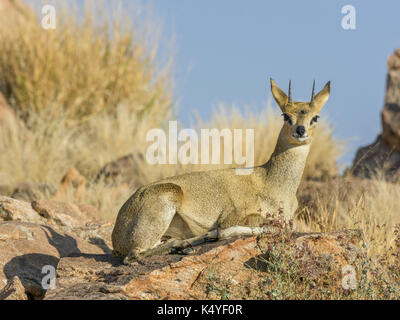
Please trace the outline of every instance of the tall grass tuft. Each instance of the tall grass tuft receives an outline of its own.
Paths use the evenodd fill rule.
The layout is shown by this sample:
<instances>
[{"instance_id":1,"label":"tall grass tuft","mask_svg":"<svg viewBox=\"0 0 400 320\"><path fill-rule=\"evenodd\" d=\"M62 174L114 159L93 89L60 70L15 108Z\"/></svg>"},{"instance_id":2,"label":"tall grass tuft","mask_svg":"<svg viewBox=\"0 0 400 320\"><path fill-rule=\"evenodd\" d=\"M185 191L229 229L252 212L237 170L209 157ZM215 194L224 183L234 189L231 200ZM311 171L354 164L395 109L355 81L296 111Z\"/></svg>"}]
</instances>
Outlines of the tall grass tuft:
<instances>
[{"instance_id":1,"label":"tall grass tuft","mask_svg":"<svg viewBox=\"0 0 400 320\"><path fill-rule=\"evenodd\" d=\"M129 107L130 112L137 114L155 114L162 118L168 115L172 102L170 68L170 60L163 65L159 65L155 58L157 53L158 43L155 29L151 38L149 29L131 24L127 16L116 10L111 14L106 12L104 5L96 5L87 1L83 12L71 6L61 5L57 10L57 24L55 30L46 30L41 27L40 17L30 14L16 16L12 14L2 15L0 22L0 90L25 121L34 113L51 108L63 111L69 120L82 121L97 113L104 111L116 115L117 106L122 103Z\"/></svg>"}]
</instances>

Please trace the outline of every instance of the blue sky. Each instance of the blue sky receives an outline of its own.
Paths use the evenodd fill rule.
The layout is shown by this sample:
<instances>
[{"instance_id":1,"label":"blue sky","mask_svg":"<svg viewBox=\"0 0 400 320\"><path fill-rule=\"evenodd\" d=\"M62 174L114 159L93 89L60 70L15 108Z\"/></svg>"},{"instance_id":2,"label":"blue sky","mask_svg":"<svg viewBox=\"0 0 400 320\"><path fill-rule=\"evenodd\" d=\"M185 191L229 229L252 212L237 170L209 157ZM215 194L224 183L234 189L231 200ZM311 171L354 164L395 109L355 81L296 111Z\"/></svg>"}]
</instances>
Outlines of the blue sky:
<instances>
[{"instance_id":1,"label":"blue sky","mask_svg":"<svg viewBox=\"0 0 400 320\"><path fill-rule=\"evenodd\" d=\"M352 160L357 147L371 143L380 131L380 111L383 105L387 69L386 64L387 58L400 44L400 0L372 1L330 1L310 0L306 1L226 0L213 1L209 0L151 0L154 14L160 18L163 24L163 37L168 40L174 34L176 95L179 100L179 118L188 125L193 109L206 119L218 102L240 105L247 105L254 110L264 108L270 94L267 78L273 77L282 88L287 90L288 80L292 79L293 96L294 100L309 99L314 78L319 90L328 80L332 81L331 97L325 108L325 114L333 125L335 137L349 140L349 151L341 160L348 163ZM344 30L341 25L343 5L353 5L356 10L356 30Z\"/></svg>"},{"instance_id":2,"label":"blue sky","mask_svg":"<svg viewBox=\"0 0 400 320\"><path fill-rule=\"evenodd\" d=\"M315 78L318 90L331 79L331 97L324 110L324 114L334 126L334 136L348 140L348 151L341 161L345 163L351 162L358 147L371 143L380 131L380 111L383 106L387 68L386 63L388 57L400 44L400 0L370 1L335 1L307 0L303 1L275 0L141 0L143 6L151 8L155 23L161 30L161 50L168 48L173 38L174 58L175 97L179 108L178 118L188 127L195 111L205 119L210 117L212 109L221 101L229 105L247 106L256 111L265 107L270 96L268 78L273 77L281 88L287 90L288 80L292 79L293 99L306 101L310 98L312 82ZM344 5L353 5L356 10L356 30L344 30L340 24L343 17L341 10ZM133 18L137 1L123 0L125 12Z\"/></svg>"}]
</instances>

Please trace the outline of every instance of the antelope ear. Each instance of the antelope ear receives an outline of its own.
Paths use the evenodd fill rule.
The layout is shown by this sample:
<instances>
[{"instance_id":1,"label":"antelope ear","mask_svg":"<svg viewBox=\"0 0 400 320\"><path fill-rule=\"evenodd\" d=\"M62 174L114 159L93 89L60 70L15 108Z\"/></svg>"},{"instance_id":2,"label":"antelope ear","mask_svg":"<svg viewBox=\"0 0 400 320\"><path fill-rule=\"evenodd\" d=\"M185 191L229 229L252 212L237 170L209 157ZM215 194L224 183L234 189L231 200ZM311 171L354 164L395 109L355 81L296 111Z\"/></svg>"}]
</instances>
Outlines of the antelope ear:
<instances>
[{"instance_id":1,"label":"antelope ear","mask_svg":"<svg viewBox=\"0 0 400 320\"><path fill-rule=\"evenodd\" d=\"M330 81L328 81L322 90L315 96L314 101L314 109L315 107L318 111L319 112L328 100L330 93Z\"/></svg>"},{"instance_id":2,"label":"antelope ear","mask_svg":"<svg viewBox=\"0 0 400 320\"><path fill-rule=\"evenodd\" d=\"M283 111L286 104L287 104L288 100L288 96L276 85L275 81L271 78L270 80L271 84L271 91L274 98L277 103L281 109Z\"/></svg>"}]
</instances>

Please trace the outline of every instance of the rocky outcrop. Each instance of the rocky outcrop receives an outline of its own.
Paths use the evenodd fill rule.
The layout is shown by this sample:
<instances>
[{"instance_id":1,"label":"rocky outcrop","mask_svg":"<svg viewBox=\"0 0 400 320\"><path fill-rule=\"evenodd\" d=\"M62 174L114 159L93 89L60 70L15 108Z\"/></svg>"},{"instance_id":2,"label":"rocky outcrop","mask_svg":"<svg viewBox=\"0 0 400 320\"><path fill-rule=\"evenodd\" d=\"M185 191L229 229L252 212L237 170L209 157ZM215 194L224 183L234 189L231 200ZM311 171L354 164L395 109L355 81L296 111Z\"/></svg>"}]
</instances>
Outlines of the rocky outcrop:
<instances>
[{"instance_id":1,"label":"rocky outcrop","mask_svg":"<svg viewBox=\"0 0 400 320\"><path fill-rule=\"evenodd\" d=\"M30 299L39 299L43 297L46 291L42 285L42 280L47 272L42 272L44 266L52 266L56 269L60 258L73 255L78 256L89 256L105 253L102 249L97 246L84 241L73 235L59 231L49 226L13 221L0 222L0 287L7 286L2 290L8 292L10 288L15 287L15 284L10 284L17 275Z\"/></svg>"},{"instance_id":2,"label":"rocky outcrop","mask_svg":"<svg viewBox=\"0 0 400 320\"><path fill-rule=\"evenodd\" d=\"M91 222L95 221L96 217L99 221L99 217L89 216L87 212L82 212L80 208L74 204L56 201L54 200L40 200L38 201L33 201L31 204L33 209L41 216L47 219L47 223L69 228L76 228Z\"/></svg>"},{"instance_id":3,"label":"rocky outcrop","mask_svg":"<svg viewBox=\"0 0 400 320\"><path fill-rule=\"evenodd\" d=\"M96 177L95 182L103 181L105 184L114 185L120 185L122 184L135 185L136 180L140 173L138 170L137 162L138 163L142 162L144 158L142 154L129 154L107 164L100 170Z\"/></svg>"},{"instance_id":4,"label":"rocky outcrop","mask_svg":"<svg viewBox=\"0 0 400 320\"><path fill-rule=\"evenodd\" d=\"M395 53L388 58L388 66L389 72L387 77L385 103L381 114L382 128L382 134L379 135L374 143L368 146L359 149L356 154L351 171L355 176L372 177L378 173L382 173L386 179L396 181L400 178L400 49L397 49Z\"/></svg>"},{"instance_id":5,"label":"rocky outcrop","mask_svg":"<svg viewBox=\"0 0 400 320\"><path fill-rule=\"evenodd\" d=\"M214 287L222 286L228 287L231 299L255 298L256 292L244 289L248 287L256 289L260 280L265 279L271 269L271 264L279 268L283 267L272 258L272 248L282 242L282 235L269 235L258 239L254 237L233 239L229 241L221 241L200 246L189 256L174 255L150 257L140 264L136 263L129 266L121 265L121 261L109 255L70 257L62 258L57 268L57 289L47 291L45 299L216 299L220 298L218 290L210 291L210 280ZM363 247L363 239L361 231L347 231L328 234L319 233L307 234L292 234L286 239L286 257L290 263L297 262L296 270L303 278L322 279L326 281L333 281L335 286L340 287L342 283L342 266L358 265L365 255Z\"/></svg>"},{"instance_id":6,"label":"rocky outcrop","mask_svg":"<svg viewBox=\"0 0 400 320\"><path fill-rule=\"evenodd\" d=\"M102 249L106 253L111 254L112 250L112 244L111 235L115 224L109 223L91 223L71 230L71 231L81 239L88 241L88 242L96 245Z\"/></svg>"},{"instance_id":7,"label":"rocky outcrop","mask_svg":"<svg viewBox=\"0 0 400 320\"><path fill-rule=\"evenodd\" d=\"M275 233L267 233L259 237L245 237L208 243L195 247L187 254L155 255L129 265L123 265L122 261L112 255L111 236L114 224L97 222L94 207L76 205L49 200L41 200L30 203L0 196L0 299L194 299L266 299L273 298L277 281L288 278L286 286L295 282L298 287L312 285L310 293L315 292L314 287L347 292L343 285L344 267L354 271L354 281L359 281L368 264L362 231L350 230L328 233L297 233L283 227ZM54 287L47 288L48 280L49 270L53 270L56 277ZM318 184L309 187L320 189Z\"/></svg>"},{"instance_id":8,"label":"rocky outcrop","mask_svg":"<svg viewBox=\"0 0 400 320\"><path fill-rule=\"evenodd\" d=\"M29 202L22 201L7 197L3 196L0 196L0 221L17 221L35 223L40 224L44 224L48 221L43 217L41 216L34 210Z\"/></svg>"},{"instance_id":9,"label":"rocky outcrop","mask_svg":"<svg viewBox=\"0 0 400 320\"><path fill-rule=\"evenodd\" d=\"M96 208L88 205L79 205L52 200L42 200L34 201L31 203L3 196L0 196L0 221L17 221L34 223L39 224L45 224L58 227L66 231L71 231L75 228L79 228L91 223L100 223L101 219Z\"/></svg>"},{"instance_id":10,"label":"rocky outcrop","mask_svg":"<svg viewBox=\"0 0 400 320\"><path fill-rule=\"evenodd\" d=\"M4 299L21 299L27 296L33 299L42 299L46 290L42 288L41 281L44 276L41 269L45 266L51 266L56 268L60 258L71 256L77 256L107 254L111 254L111 240L112 224L101 224L97 209L88 205L77 206L69 203L58 202L53 200L45 200L35 201L31 203L7 197L0 196L0 297ZM21 293L20 282L24 289L24 294Z\"/></svg>"}]
</instances>

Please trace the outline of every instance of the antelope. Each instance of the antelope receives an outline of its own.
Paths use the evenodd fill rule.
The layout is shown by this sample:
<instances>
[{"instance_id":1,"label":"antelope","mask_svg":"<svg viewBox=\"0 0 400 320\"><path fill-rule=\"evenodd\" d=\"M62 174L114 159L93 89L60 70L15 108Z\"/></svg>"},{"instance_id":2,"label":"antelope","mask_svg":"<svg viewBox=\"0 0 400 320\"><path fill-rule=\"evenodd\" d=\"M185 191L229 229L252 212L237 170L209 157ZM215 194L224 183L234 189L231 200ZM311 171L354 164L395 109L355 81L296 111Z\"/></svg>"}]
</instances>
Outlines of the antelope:
<instances>
[{"instance_id":1,"label":"antelope","mask_svg":"<svg viewBox=\"0 0 400 320\"><path fill-rule=\"evenodd\" d=\"M302 176L320 111L330 96L330 80L319 93L315 95L315 79L310 102L298 102L292 100L290 80L288 95L276 85L275 81L270 79L272 95L282 112L284 122L273 153L267 163L254 167L250 175L237 175L234 168L189 173L164 179L141 187L126 201L119 211L112 234L112 241L115 255L123 257L126 265L152 254L167 253L175 248L187 248L211 239L226 239L237 236L257 235L267 232L264 222L268 213L282 211L285 219L292 219L298 205L296 195Z\"/></svg>"}]
</instances>

